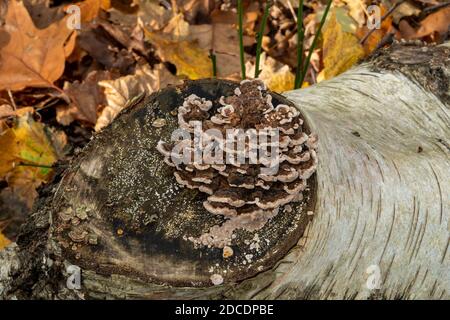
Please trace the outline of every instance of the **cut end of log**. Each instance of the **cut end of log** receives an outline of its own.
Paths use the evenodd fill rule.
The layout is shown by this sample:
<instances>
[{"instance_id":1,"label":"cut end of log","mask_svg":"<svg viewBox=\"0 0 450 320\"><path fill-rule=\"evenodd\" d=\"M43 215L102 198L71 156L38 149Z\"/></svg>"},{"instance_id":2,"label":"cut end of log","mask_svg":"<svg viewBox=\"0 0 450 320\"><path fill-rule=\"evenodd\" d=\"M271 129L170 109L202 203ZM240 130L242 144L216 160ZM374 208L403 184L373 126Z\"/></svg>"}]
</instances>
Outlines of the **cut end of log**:
<instances>
[{"instance_id":1,"label":"cut end of log","mask_svg":"<svg viewBox=\"0 0 450 320\"><path fill-rule=\"evenodd\" d=\"M67 261L84 269L107 275L115 274L133 277L149 282L174 286L209 286L218 285L221 276L224 283L239 282L272 267L301 237L311 217L307 212L314 210L316 183L315 174L309 178L306 186L302 180L303 201L279 204L276 214L269 215L245 214L239 213L232 218L222 211L216 213L203 203L221 205L215 201L208 201L209 194L200 188L186 188L182 186L183 177L174 175L174 171L180 173L161 153L169 151L157 143L161 140L170 142L172 133L179 125L178 107L194 95L205 100L213 113L223 111L224 97L232 97L242 93L238 83L221 80L211 79L187 82L182 86L170 87L152 95L144 101L126 110L108 127L98 134L76 159L65 173L52 202L51 242L53 251L58 253L62 261ZM233 224L230 241L221 245L192 242L219 228L227 228L229 224ZM296 107L281 95L269 92L272 106L285 105L287 109ZM311 133L308 125L297 111L303 133L308 137ZM195 181L189 179L190 183L206 187L206 179ZM258 224L258 228L244 228L242 224ZM298 188L291 187L288 191L294 194ZM219 193L209 200L219 199ZM315 144L312 137L308 143Z\"/></svg>"}]
</instances>

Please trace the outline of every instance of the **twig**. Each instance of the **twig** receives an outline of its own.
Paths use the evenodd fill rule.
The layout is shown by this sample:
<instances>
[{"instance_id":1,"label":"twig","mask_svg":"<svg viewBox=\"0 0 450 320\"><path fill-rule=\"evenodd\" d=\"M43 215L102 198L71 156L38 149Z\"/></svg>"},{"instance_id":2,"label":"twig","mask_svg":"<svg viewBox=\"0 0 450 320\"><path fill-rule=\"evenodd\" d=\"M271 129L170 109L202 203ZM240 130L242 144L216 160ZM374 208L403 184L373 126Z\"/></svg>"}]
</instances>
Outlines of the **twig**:
<instances>
[{"instance_id":1,"label":"twig","mask_svg":"<svg viewBox=\"0 0 450 320\"><path fill-rule=\"evenodd\" d=\"M287 2L289 9L290 10L292 15L295 22L296 24L298 20L297 19L297 15L296 17L295 10L293 8L292 4L290 0L287 1Z\"/></svg>"},{"instance_id":2,"label":"twig","mask_svg":"<svg viewBox=\"0 0 450 320\"><path fill-rule=\"evenodd\" d=\"M17 109L17 107L14 100L11 90L8 89L8 91L7 89L8 95L11 101L12 106L15 112Z\"/></svg>"},{"instance_id":3,"label":"twig","mask_svg":"<svg viewBox=\"0 0 450 320\"><path fill-rule=\"evenodd\" d=\"M450 6L450 1L443 3L428 7L422 10L421 16L426 16L432 12L445 7Z\"/></svg>"},{"instance_id":4,"label":"twig","mask_svg":"<svg viewBox=\"0 0 450 320\"><path fill-rule=\"evenodd\" d=\"M325 9L324 13L320 22L320 24L316 34L315 35L311 46L309 49L308 55L306 59L299 83L302 84L304 79L306 75L307 70L309 66L311 57L316 46L316 44L327 16L333 0L329 0L329 1Z\"/></svg>"},{"instance_id":5,"label":"twig","mask_svg":"<svg viewBox=\"0 0 450 320\"><path fill-rule=\"evenodd\" d=\"M258 34L257 43L256 55L255 68L255 73L254 77L257 78L259 75L260 71L259 69L261 52L263 35L267 21L270 6L271 6L270 0L268 0L266 4L264 11L262 22L260 30Z\"/></svg>"},{"instance_id":6,"label":"twig","mask_svg":"<svg viewBox=\"0 0 450 320\"><path fill-rule=\"evenodd\" d=\"M303 71L303 49L304 33L305 31L303 27L303 0L299 0L299 6L297 12L297 67L294 85L294 89L296 89L300 88L301 84L301 83L300 79L305 77L300 73Z\"/></svg>"},{"instance_id":7,"label":"twig","mask_svg":"<svg viewBox=\"0 0 450 320\"><path fill-rule=\"evenodd\" d=\"M246 79L245 64L244 52L243 35L243 11L242 0L238 0L238 22L239 28L238 32L239 36L240 55L240 59L241 69L242 79Z\"/></svg>"},{"instance_id":8,"label":"twig","mask_svg":"<svg viewBox=\"0 0 450 320\"><path fill-rule=\"evenodd\" d=\"M404 2L405 2L405 0L401 0L396 3L389 9L387 13L386 13L381 17L380 24L391 14L392 14L394 10ZM360 40L360 44L362 45L375 30L377 30L378 29L374 28L370 30L369 30L365 36Z\"/></svg>"}]
</instances>

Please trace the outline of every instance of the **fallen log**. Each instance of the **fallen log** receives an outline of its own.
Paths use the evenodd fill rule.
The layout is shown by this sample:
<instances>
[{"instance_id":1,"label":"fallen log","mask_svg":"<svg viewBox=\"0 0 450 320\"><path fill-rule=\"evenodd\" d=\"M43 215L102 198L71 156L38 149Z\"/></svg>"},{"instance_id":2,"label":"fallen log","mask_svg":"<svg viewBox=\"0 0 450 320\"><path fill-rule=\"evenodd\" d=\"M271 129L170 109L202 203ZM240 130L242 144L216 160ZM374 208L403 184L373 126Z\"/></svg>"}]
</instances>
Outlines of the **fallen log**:
<instances>
[{"instance_id":1,"label":"fallen log","mask_svg":"<svg viewBox=\"0 0 450 320\"><path fill-rule=\"evenodd\" d=\"M296 105L304 120L306 131L318 134L318 166L302 205L274 217L260 230L239 232L233 243L234 255L226 260L221 248L195 248L185 235L199 234L224 221L220 216L209 214L201 205L204 195L193 190L176 188L177 183L155 148L160 137L167 136L174 129L171 112L192 93L215 100L234 91L238 84L220 80L203 80L188 82L177 88L168 88L130 106L108 127L95 137L54 182L43 190L35 210L24 226L16 244L0 253L0 298L80 299L85 298L207 299L212 298L243 299L450 299L450 100L449 96L450 58L448 47L397 42L391 48L381 50L367 61L335 78L305 89L288 92L283 96L272 94L275 104ZM76 284L77 267L81 269L81 285L78 290L67 284ZM221 281L211 281L212 275L220 275Z\"/></svg>"}]
</instances>

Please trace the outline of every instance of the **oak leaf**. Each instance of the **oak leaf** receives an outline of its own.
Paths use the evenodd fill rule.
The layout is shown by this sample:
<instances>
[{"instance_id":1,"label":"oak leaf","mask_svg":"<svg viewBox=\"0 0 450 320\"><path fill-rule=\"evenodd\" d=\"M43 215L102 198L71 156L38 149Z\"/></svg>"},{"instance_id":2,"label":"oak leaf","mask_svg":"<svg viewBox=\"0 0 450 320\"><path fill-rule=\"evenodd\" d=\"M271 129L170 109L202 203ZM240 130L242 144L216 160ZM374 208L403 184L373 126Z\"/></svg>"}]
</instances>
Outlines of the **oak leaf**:
<instances>
[{"instance_id":1,"label":"oak leaf","mask_svg":"<svg viewBox=\"0 0 450 320\"><path fill-rule=\"evenodd\" d=\"M65 60L67 53L64 48L65 42L74 30L68 29L65 18L59 21L42 30L36 28L27 10L22 2L14 0L9 2L8 9L5 19L5 23L3 30L0 34L0 43L5 44L0 50L0 73L2 76L0 79L0 90L21 90L27 87L55 87L53 83L61 76L64 70Z\"/></svg>"}]
</instances>

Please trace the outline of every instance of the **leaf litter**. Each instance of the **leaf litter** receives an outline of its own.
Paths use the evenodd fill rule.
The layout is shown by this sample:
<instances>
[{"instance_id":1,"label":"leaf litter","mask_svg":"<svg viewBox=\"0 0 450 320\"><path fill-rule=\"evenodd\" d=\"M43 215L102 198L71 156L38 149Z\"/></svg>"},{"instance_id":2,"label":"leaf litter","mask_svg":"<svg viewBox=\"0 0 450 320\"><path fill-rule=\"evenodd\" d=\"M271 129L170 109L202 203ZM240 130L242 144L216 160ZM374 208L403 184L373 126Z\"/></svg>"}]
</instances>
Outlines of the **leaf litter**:
<instances>
[{"instance_id":1,"label":"leaf litter","mask_svg":"<svg viewBox=\"0 0 450 320\"><path fill-rule=\"evenodd\" d=\"M0 250L16 237L19 226L28 214L41 186L50 181L59 162L70 160L78 148L83 147L95 133L105 127L125 108L138 98L187 79L197 79L214 76L211 55L216 59L216 76L225 79L239 80L241 71L236 2L227 0L180 0L168 1L146 0L92 0L70 1L32 0L11 0L0 5ZM419 40L440 43L449 38L450 7L433 1L412 0L408 1L384 0L379 8L383 17L380 30L369 30L367 23L371 1L361 0L333 0L332 6L315 48L311 47L327 2L318 0L303 0L304 59L312 49L310 65L303 83L303 87L331 78L343 72L381 46L388 45L394 39ZM280 0L271 2L266 26L263 31L259 78L273 91L282 92L293 89L297 63L297 18L298 0ZM256 39L261 26L265 1L243 0L243 35L246 76L251 77L255 74ZM81 9L80 29L68 28L73 18L69 10L74 4Z\"/></svg>"}]
</instances>

